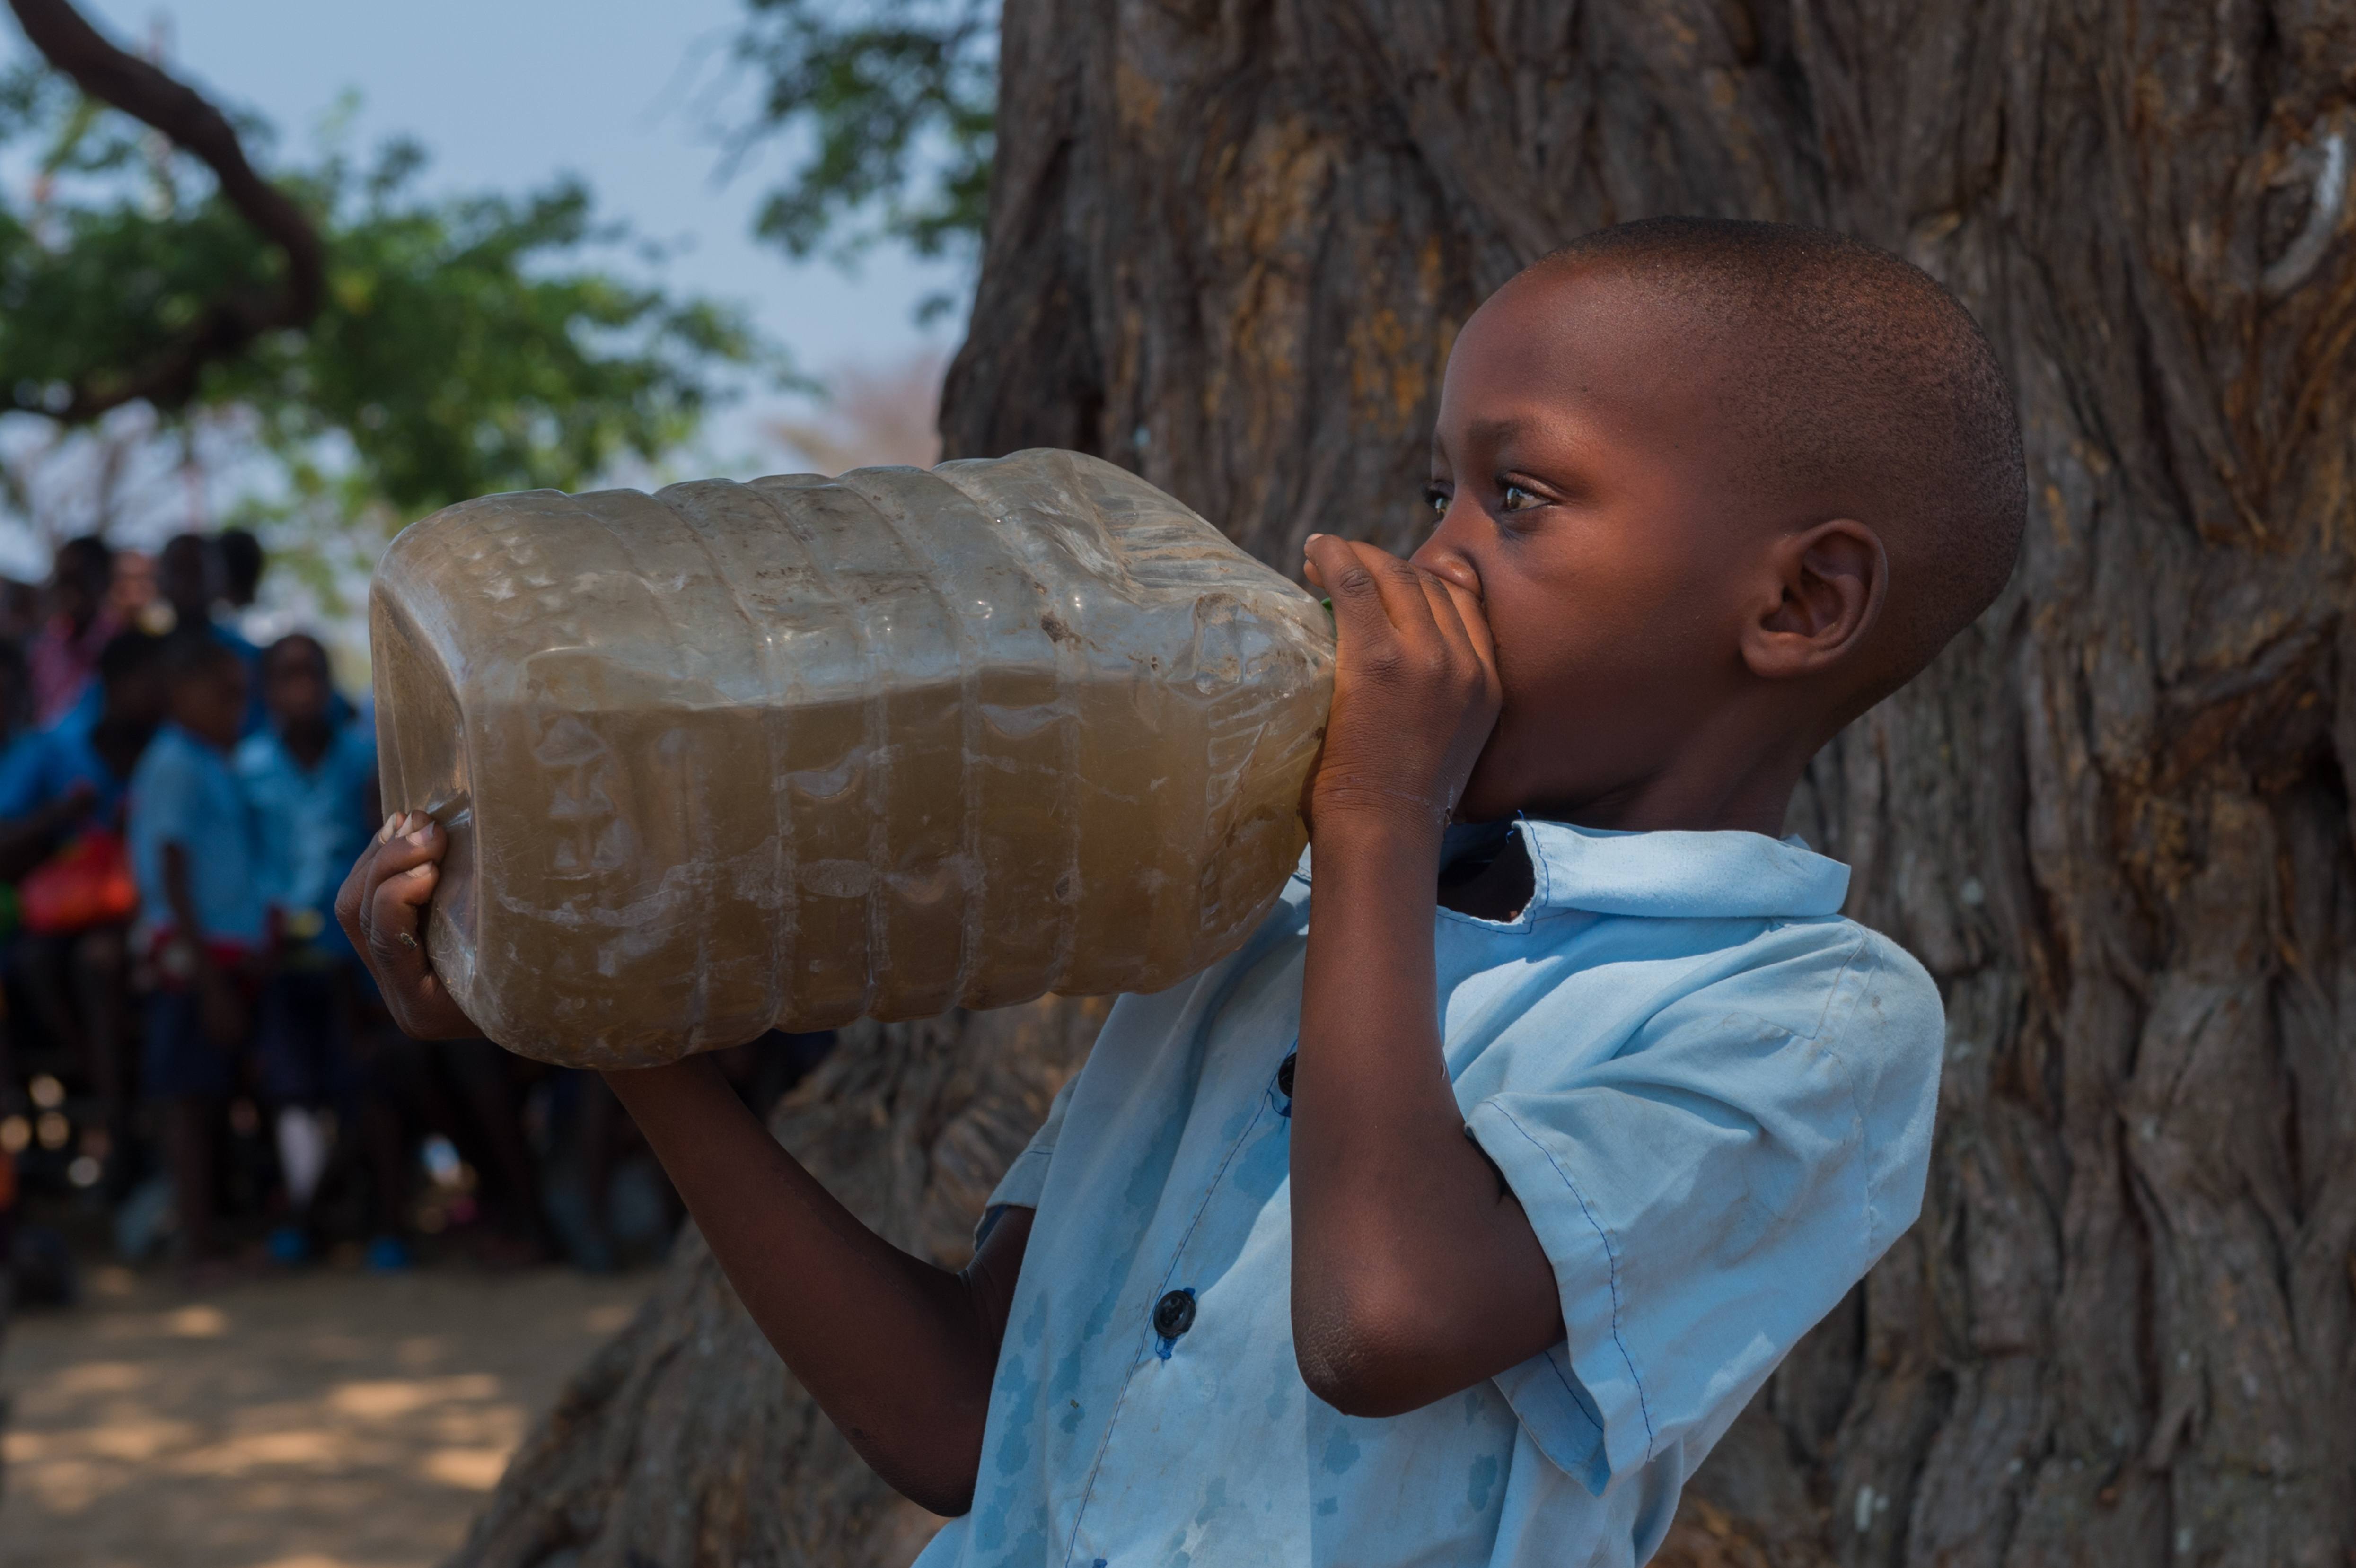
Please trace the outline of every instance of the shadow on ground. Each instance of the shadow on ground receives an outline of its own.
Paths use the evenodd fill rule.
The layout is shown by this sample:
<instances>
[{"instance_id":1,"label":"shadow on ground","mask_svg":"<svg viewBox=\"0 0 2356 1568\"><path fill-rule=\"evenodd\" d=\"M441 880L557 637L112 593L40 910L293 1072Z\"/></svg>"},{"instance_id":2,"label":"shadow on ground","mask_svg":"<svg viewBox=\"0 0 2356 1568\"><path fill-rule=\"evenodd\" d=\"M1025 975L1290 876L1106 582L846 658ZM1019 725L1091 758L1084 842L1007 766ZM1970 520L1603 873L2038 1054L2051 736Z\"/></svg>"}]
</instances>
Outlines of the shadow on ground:
<instances>
[{"instance_id":1,"label":"shadow on ground","mask_svg":"<svg viewBox=\"0 0 2356 1568\"><path fill-rule=\"evenodd\" d=\"M0 1391L11 1399L0 1503L0 1556L10 1568L425 1568L453 1549L528 1425L580 1361L628 1318L654 1276L593 1278L554 1269L505 1276L440 1267L394 1277L336 1271L258 1281L194 1299L120 1269L101 1270L79 1309L17 1317L0 1353Z\"/></svg>"}]
</instances>

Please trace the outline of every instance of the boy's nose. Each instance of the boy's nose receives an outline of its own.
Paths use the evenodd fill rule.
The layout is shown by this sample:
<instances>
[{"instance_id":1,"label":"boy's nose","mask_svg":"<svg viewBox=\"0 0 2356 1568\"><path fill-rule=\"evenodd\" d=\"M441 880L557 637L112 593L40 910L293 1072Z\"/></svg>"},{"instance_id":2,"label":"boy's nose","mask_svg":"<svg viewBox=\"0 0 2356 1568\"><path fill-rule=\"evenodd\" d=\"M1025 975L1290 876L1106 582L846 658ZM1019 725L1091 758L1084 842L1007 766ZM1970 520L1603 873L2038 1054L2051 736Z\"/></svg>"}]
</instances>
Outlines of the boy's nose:
<instances>
[{"instance_id":1,"label":"boy's nose","mask_svg":"<svg viewBox=\"0 0 2356 1568\"><path fill-rule=\"evenodd\" d=\"M1481 580L1477 570L1467 557L1447 538L1448 530L1445 522L1409 557L1410 564L1461 587L1478 599L1482 594Z\"/></svg>"}]
</instances>

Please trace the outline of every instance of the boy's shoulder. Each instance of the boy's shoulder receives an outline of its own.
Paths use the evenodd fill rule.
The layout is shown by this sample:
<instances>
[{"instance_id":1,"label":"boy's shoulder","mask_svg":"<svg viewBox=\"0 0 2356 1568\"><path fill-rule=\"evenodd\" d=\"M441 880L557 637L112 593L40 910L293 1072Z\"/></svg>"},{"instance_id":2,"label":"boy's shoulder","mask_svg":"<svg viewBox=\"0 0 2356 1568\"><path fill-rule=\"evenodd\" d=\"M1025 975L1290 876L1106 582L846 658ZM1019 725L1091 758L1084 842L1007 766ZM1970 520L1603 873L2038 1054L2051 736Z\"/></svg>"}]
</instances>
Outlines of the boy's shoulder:
<instances>
[{"instance_id":1,"label":"boy's shoulder","mask_svg":"<svg viewBox=\"0 0 2356 1568\"><path fill-rule=\"evenodd\" d=\"M1795 1037L1831 1043L1859 1030L1936 1039L1944 1033L1944 1011L1936 983L1916 958L1889 936L1844 914L1772 923L1709 965L1697 965L1687 995L1677 1001L1706 1013L1724 1009L1760 1019Z\"/></svg>"}]
</instances>

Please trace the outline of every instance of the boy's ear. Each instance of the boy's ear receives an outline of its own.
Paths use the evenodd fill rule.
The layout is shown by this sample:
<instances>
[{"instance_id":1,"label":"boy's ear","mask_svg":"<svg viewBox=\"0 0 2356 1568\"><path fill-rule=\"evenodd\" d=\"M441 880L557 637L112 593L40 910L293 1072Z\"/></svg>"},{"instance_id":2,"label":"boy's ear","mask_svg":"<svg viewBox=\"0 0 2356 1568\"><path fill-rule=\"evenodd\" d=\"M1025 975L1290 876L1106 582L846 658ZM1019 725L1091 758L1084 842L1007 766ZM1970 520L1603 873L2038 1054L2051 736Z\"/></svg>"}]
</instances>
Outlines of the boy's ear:
<instances>
[{"instance_id":1,"label":"boy's ear","mask_svg":"<svg viewBox=\"0 0 2356 1568\"><path fill-rule=\"evenodd\" d=\"M1783 537L1771 546L1758 611L1743 626L1742 654L1751 671L1762 678L1789 679L1818 673L1843 660L1861 646L1879 616L1888 592L1888 557L1876 532L1858 521L1839 517Z\"/></svg>"}]
</instances>

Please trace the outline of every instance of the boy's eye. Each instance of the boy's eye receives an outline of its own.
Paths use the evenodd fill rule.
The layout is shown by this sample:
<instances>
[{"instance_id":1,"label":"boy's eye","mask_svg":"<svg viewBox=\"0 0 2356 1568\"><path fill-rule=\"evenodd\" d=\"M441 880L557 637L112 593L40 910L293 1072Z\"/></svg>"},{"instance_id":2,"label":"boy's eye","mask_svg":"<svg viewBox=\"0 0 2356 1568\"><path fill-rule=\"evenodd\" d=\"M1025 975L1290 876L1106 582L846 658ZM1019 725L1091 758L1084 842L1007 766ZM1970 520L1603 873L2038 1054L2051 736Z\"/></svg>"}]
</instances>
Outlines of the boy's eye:
<instances>
[{"instance_id":1,"label":"boy's eye","mask_svg":"<svg viewBox=\"0 0 2356 1568\"><path fill-rule=\"evenodd\" d=\"M1503 486L1503 509L1510 512L1531 508L1543 504L1540 497L1517 484L1508 483Z\"/></svg>"},{"instance_id":2,"label":"boy's eye","mask_svg":"<svg viewBox=\"0 0 2356 1568\"><path fill-rule=\"evenodd\" d=\"M1444 516L1448 508L1449 499L1447 493L1436 486L1427 488L1424 494L1425 504L1437 516Z\"/></svg>"}]
</instances>

